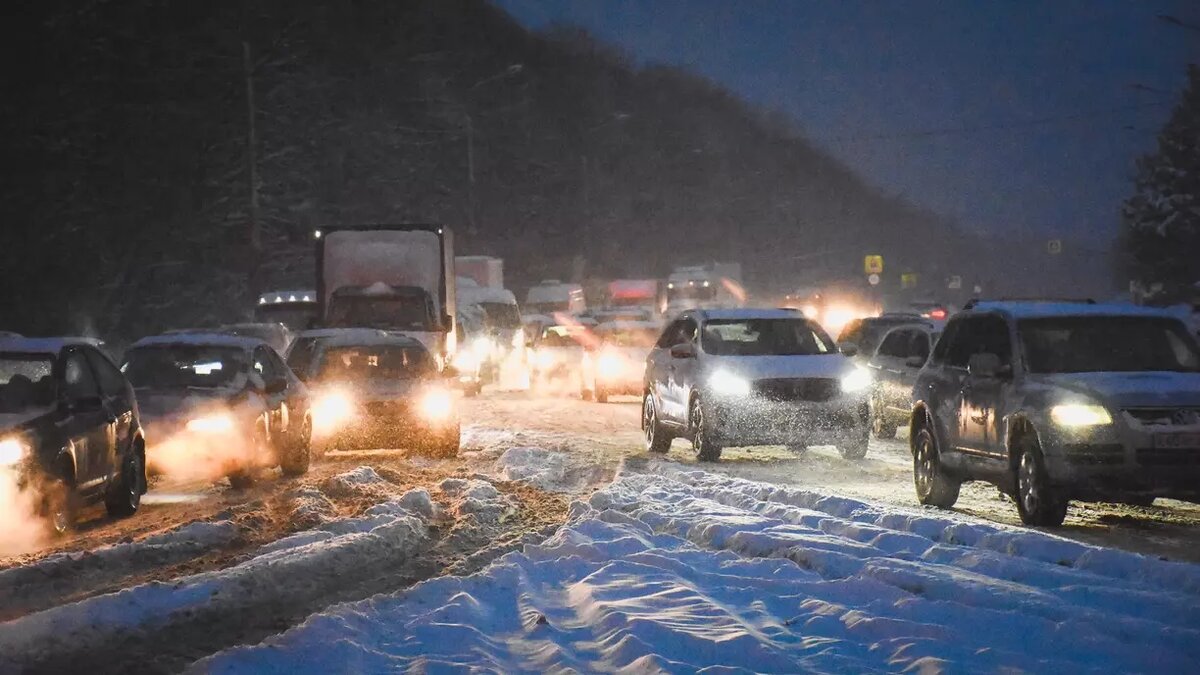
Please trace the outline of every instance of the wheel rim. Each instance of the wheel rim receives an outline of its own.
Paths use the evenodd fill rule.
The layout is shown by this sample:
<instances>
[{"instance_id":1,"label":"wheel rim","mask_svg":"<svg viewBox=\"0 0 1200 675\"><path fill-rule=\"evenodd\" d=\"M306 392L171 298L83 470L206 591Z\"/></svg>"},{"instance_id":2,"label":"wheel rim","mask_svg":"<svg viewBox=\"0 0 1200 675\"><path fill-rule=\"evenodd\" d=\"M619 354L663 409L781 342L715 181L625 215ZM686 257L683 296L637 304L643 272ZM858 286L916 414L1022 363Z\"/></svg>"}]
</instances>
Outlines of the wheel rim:
<instances>
[{"instance_id":1,"label":"wheel rim","mask_svg":"<svg viewBox=\"0 0 1200 675\"><path fill-rule=\"evenodd\" d=\"M66 532L68 525L68 516L64 507L58 506L53 512L51 520L52 526L57 533L61 534Z\"/></svg>"},{"instance_id":2,"label":"wheel rim","mask_svg":"<svg viewBox=\"0 0 1200 675\"><path fill-rule=\"evenodd\" d=\"M923 433L918 443L914 474L918 493L923 496L929 494L933 480L934 468L933 456L930 439Z\"/></svg>"},{"instance_id":3,"label":"wheel rim","mask_svg":"<svg viewBox=\"0 0 1200 675\"><path fill-rule=\"evenodd\" d=\"M704 421L703 410L698 399L692 403L692 412L691 417L694 424L694 443L697 453L703 455L707 449L707 440L704 433Z\"/></svg>"},{"instance_id":4,"label":"wheel rim","mask_svg":"<svg viewBox=\"0 0 1200 675\"><path fill-rule=\"evenodd\" d=\"M643 422L645 439L648 447L653 445L655 440L655 428L656 422L653 401L651 397L647 396L645 400L643 415Z\"/></svg>"},{"instance_id":5,"label":"wheel rim","mask_svg":"<svg viewBox=\"0 0 1200 675\"><path fill-rule=\"evenodd\" d=\"M1037 482L1037 468L1035 458L1027 451L1022 454L1018 471L1018 490L1022 505L1027 513L1035 513L1039 507L1040 497Z\"/></svg>"}]
</instances>

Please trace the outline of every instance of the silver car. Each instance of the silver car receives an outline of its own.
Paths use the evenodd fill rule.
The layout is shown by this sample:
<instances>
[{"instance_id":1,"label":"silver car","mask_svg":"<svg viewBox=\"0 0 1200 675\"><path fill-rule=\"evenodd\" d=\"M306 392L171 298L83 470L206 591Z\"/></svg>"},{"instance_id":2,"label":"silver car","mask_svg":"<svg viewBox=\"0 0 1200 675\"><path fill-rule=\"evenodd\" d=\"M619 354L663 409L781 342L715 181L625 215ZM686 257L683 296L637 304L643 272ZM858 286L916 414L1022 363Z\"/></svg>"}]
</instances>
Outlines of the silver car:
<instances>
[{"instance_id":1,"label":"silver car","mask_svg":"<svg viewBox=\"0 0 1200 675\"><path fill-rule=\"evenodd\" d=\"M1014 497L1024 524L1058 526L1064 519L1069 499L1097 499L1147 503L1160 496L1194 500L1200 497L1200 349L1181 321L1166 312L1131 306L1081 303L983 302L951 319L915 384L911 432L915 487L920 502L948 508L956 501L962 481L990 481Z\"/></svg>"},{"instance_id":2,"label":"silver car","mask_svg":"<svg viewBox=\"0 0 1200 675\"><path fill-rule=\"evenodd\" d=\"M813 445L837 445L845 458L858 459L867 453L869 427L868 400L870 374L852 362L852 353L842 353L820 326L797 311L780 309L686 310L666 327L648 358L644 379L642 424L648 450L665 453L674 437L690 438L701 461L719 460L723 446L784 445L798 449Z\"/></svg>"}]
</instances>

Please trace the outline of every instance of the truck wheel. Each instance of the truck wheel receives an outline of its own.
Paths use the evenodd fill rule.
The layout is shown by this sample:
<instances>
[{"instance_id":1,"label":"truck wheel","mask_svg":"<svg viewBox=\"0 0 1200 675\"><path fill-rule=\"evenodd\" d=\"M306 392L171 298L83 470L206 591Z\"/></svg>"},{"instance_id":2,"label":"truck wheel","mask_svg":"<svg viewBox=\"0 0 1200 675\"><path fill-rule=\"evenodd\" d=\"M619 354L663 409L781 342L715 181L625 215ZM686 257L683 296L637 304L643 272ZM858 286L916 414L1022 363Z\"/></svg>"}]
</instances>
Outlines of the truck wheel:
<instances>
[{"instance_id":1,"label":"truck wheel","mask_svg":"<svg viewBox=\"0 0 1200 675\"><path fill-rule=\"evenodd\" d=\"M922 427L913 442L914 484L919 502L924 505L930 505L942 508L950 508L958 499L961 482L948 474L941 465L937 445L931 431L927 427Z\"/></svg>"},{"instance_id":2,"label":"truck wheel","mask_svg":"<svg viewBox=\"0 0 1200 675\"><path fill-rule=\"evenodd\" d=\"M139 509L141 496L145 491L145 473L144 464L140 454L135 446L127 455L122 463L120 471L116 481L110 486L105 498L105 505L108 513L114 517L127 517L132 515Z\"/></svg>"},{"instance_id":3,"label":"truck wheel","mask_svg":"<svg viewBox=\"0 0 1200 675\"><path fill-rule=\"evenodd\" d=\"M1055 527L1063 523L1067 511L1068 501L1051 483L1046 471L1041 451L1036 441L1028 434L1024 434L1017 442L1018 455L1016 468L1017 506L1022 521L1025 525Z\"/></svg>"},{"instance_id":4,"label":"truck wheel","mask_svg":"<svg viewBox=\"0 0 1200 675\"><path fill-rule=\"evenodd\" d=\"M712 436L711 425L708 423L700 397L695 397L692 402L689 420L693 427L693 447L699 460L703 462L715 462L720 460L722 449Z\"/></svg>"},{"instance_id":5,"label":"truck wheel","mask_svg":"<svg viewBox=\"0 0 1200 675\"><path fill-rule=\"evenodd\" d=\"M658 421L656 409L652 393L647 393L644 397L642 425L646 448L649 452L663 454L668 452L673 440L664 426Z\"/></svg>"}]
</instances>

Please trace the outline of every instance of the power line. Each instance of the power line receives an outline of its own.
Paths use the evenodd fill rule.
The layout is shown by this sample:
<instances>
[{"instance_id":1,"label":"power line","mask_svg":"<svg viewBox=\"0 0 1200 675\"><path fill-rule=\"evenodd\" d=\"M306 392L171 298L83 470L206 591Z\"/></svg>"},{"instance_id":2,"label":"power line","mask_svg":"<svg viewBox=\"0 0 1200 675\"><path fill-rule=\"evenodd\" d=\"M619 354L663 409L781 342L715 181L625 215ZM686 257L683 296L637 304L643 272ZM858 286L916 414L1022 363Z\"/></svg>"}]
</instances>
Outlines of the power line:
<instances>
[{"instance_id":1,"label":"power line","mask_svg":"<svg viewBox=\"0 0 1200 675\"><path fill-rule=\"evenodd\" d=\"M970 134L984 132L1023 129L1050 124L1100 118L1112 114L1173 104L1170 100L1157 101L1058 116L1051 116L1001 124L984 124L902 132L881 133L834 137L828 142L855 142L860 141L912 139Z\"/></svg>"}]
</instances>

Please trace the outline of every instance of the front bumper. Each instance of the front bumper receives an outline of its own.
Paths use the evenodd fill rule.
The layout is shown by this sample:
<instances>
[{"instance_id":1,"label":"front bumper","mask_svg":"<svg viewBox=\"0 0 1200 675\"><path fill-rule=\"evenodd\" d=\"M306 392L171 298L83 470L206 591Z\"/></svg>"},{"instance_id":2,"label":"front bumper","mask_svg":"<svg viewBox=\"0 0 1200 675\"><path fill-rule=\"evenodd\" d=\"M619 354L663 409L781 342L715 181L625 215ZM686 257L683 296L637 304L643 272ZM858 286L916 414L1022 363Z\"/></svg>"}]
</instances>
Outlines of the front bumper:
<instances>
[{"instance_id":1,"label":"front bumper","mask_svg":"<svg viewBox=\"0 0 1200 675\"><path fill-rule=\"evenodd\" d=\"M712 402L708 413L717 442L724 446L763 445L838 445L864 441L869 431L869 411L866 396L858 397L844 397L824 402L775 402L752 397L744 399L719 399Z\"/></svg>"},{"instance_id":2,"label":"front bumper","mask_svg":"<svg viewBox=\"0 0 1200 675\"><path fill-rule=\"evenodd\" d=\"M435 420L426 419L417 411L412 401L375 401L359 405L353 418L338 426L329 435L349 444L393 443L397 441L422 441L454 433L459 428L459 418L457 412L453 412L447 417Z\"/></svg>"},{"instance_id":3,"label":"front bumper","mask_svg":"<svg viewBox=\"0 0 1200 675\"><path fill-rule=\"evenodd\" d=\"M1195 500L1200 499L1200 428L1146 427L1118 419L1111 425L1080 430L1055 429L1042 439L1042 448L1048 474L1053 482L1066 488L1074 497L1082 499L1100 499L1127 494Z\"/></svg>"}]
</instances>

